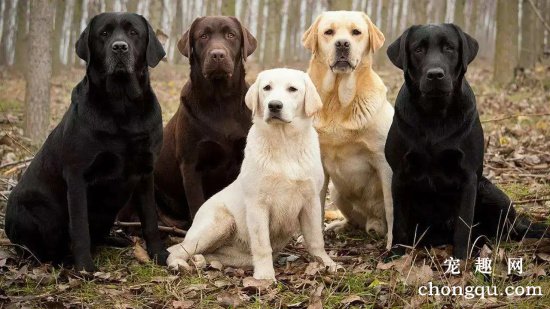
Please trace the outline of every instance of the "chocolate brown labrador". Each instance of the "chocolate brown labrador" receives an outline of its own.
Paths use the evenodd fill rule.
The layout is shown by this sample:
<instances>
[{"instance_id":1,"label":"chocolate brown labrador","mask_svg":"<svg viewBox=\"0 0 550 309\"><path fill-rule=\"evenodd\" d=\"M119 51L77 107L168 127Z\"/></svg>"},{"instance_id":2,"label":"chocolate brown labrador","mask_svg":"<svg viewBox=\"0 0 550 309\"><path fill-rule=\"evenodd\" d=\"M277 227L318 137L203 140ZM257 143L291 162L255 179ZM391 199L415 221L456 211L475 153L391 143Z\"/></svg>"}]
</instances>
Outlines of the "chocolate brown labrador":
<instances>
[{"instance_id":1,"label":"chocolate brown labrador","mask_svg":"<svg viewBox=\"0 0 550 309\"><path fill-rule=\"evenodd\" d=\"M247 134L252 123L250 110L246 106L244 100L248 87L245 81L244 60L253 53L256 47L256 40L237 18L221 16L213 17L209 16L196 19L178 42L178 50L190 61L190 77L181 92L179 109L165 127L163 144L158 162L155 167L156 198L163 220L167 224L186 227L190 223L200 206L210 197L224 188L237 178L244 155L244 150Z\"/></svg>"}]
</instances>

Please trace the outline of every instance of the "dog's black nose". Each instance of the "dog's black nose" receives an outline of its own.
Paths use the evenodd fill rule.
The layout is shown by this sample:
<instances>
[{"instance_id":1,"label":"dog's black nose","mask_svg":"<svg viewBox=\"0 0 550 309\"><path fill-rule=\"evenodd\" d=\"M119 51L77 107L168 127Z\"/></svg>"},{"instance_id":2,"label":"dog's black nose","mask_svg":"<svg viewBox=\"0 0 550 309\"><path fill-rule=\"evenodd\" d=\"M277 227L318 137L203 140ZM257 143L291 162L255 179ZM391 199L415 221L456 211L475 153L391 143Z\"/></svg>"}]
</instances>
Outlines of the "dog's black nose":
<instances>
[{"instance_id":1,"label":"dog's black nose","mask_svg":"<svg viewBox=\"0 0 550 309\"><path fill-rule=\"evenodd\" d=\"M350 47L350 42L347 40L337 40L335 44L336 48L341 49L349 49Z\"/></svg>"},{"instance_id":2,"label":"dog's black nose","mask_svg":"<svg viewBox=\"0 0 550 309\"><path fill-rule=\"evenodd\" d=\"M273 100L268 103L268 107L271 112L279 112L281 111L283 107L283 103L282 102L277 100Z\"/></svg>"},{"instance_id":3,"label":"dog's black nose","mask_svg":"<svg viewBox=\"0 0 550 309\"><path fill-rule=\"evenodd\" d=\"M432 68L427 71L427 77L429 80L440 79L441 79L445 77L445 74L442 68Z\"/></svg>"},{"instance_id":4,"label":"dog's black nose","mask_svg":"<svg viewBox=\"0 0 550 309\"><path fill-rule=\"evenodd\" d=\"M210 51L210 56L212 60L217 61L221 61L225 58L227 54L225 50L221 49L214 49Z\"/></svg>"},{"instance_id":5,"label":"dog's black nose","mask_svg":"<svg viewBox=\"0 0 550 309\"><path fill-rule=\"evenodd\" d=\"M116 41L112 44L112 48L113 52L118 53L124 53L128 52L128 45L126 42L120 41Z\"/></svg>"}]
</instances>

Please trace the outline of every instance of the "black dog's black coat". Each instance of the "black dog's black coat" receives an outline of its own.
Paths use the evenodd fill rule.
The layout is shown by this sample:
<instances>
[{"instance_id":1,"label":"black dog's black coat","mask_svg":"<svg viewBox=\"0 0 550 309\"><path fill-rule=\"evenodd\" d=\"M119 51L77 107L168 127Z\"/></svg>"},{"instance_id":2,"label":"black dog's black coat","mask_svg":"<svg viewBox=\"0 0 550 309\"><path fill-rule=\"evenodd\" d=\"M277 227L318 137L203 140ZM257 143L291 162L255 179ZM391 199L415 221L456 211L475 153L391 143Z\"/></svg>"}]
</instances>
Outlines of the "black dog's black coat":
<instances>
[{"instance_id":1,"label":"black dog's black coat","mask_svg":"<svg viewBox=\"0 0 550 309\"><path fill-rule=\"evenodd\" d=\"M471 253L470 248L479 236L509 235L513 238L545 236L546 225L534 224L528 229L530 223L525 217L517 217L508 197L483 176L484 137L476 106L475 96L464 76L468 64L477 56L478 43L454 24L414 26L405 31L402 36L389 46L387 53L393 63L404 71L405 82L396 99L394 119L386 142L385 155L393 171L392 192L394 205L393 252L401 255L405 249L400 246L453 244L454 257L465 258Z\"/></svg>"},{"instance_id":2,"label":"black dog's black coat","mask_svg":"<svg viewBox=\"0 0 550 309\"><path fill-rule=\"evenodd\" d=\"M108 235L118 211L127 203L134 204L140 215L143 233L149 254L157 259L159 263L165 263L167 255L159 236L154 198L153 167L162 143L162 123L160 107L149 82L148 66L155 67L165 54L151 27L144 18L136 14L114 13L105 13L94 17L75 45L79 57L87 62L87 73L83 80L73 89L70 107L61 121L51 133L9 197L5 225L6 233L12 242L27 247L39 260L59 262L72 253L76 268L80 270L93 271L94 267L91 255L91 246L103 242Z\"/></svg>"}]
</instances>

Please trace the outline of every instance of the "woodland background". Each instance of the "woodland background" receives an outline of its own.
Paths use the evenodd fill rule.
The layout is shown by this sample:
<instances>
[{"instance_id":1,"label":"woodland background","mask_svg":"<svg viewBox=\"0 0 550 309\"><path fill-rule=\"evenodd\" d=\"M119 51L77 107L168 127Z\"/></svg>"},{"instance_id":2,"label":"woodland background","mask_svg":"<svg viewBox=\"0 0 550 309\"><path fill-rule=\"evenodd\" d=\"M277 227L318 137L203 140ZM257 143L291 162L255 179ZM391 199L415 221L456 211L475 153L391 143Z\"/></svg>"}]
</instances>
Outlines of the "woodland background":
<instances>
[{"instance_id":1,"label":"woodland background","mask_svg":"<svg viewBox=\"0 0 550 309\"><path fill-rule=\"evenodd\" d=\"M490 276L473 272L473 259L469 260L458 277L444 274L443 261L450 256L450 247L414 251L401 259L384 264L384 241L359 231L325 235L326 247L330 255L345 268L339 274L326 274L316 261L306 254L302 243L293 241L276 261L277 285L269 287L260 286L250 278L251 270L197 263L195 272L175 274L148 261L138 231L118 225L114 232L133 235L134 246L129 248L101 248L93 255L100 271L86 275L75 272L69 267L56 267L17 257L3 230L5 207L8 196L46 136L61 118L70 103L70 91L85 75L85 64L75 56L74 44L92 16L102 11L129 11L144 14L165 42L168 58L151 71L152 84L163 110L163 121L167 122L179 106L179 92L188 78L189 64L176 48L177 40L196 16L222 14L238 16L259 41L258 48L246 64L248 82L253 81L260 70L277 66L307 69L309 53L301 44L301 36L318 14L326 10L349 9L365 11L386 36L385 46L376 53L374 66L388 88L388 100L393 103L403 80L403 74L387 60L385 49L401 32L412 24L454 22L479 41L481 47L478 56L468 68L467 78L475 92L485 136L486 149L484 174L512 198L517 209L535 220L550 223L550 0L240 0L225 1L215 0L0 0L0 308L216 308L220 307L275 308L355 308L359 307L452 308L550 308L550 240L526 240L511 243L500 238L483 249L480 256L492 258L494 271ZM439 286L497 286L501 291L507 286L541 286L543 296L473 298L421 296L416 289L430 281ZM507 257L523 257L524 274L511 276L506 275ZM164 233L167 245L180 241L181 233ZM330 210L326 212L335 219L339 213Z\"/></svg>"}]
</instances>

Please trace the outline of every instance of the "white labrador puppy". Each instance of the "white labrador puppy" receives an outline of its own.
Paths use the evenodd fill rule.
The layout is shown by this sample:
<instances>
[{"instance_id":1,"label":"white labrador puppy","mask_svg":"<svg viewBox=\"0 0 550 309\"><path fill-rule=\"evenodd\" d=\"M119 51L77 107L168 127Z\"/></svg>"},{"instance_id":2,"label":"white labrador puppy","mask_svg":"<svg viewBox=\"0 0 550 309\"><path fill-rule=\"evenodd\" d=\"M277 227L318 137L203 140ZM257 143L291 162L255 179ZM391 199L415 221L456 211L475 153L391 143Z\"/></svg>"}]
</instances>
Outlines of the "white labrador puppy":
<instances>
[{"instance_id":1,"label":"white labrador puppy","mask_svg":"<svg viewBox=\"0 0 550 309\"><path fill-rule=\"evenodd\" d=\"M253 112L253 125L248 134L244 160L238 178L230 185L206 201L198 211L184 241L169 248L168 265L173 268L188 267L187 260L193 255L202 253L207 261L218 261L225 265L239 267L254 266L254 278L275 280L273 255L285 247L293 236L301 230L308 253L320 258L330 271L336 271L337 265L325 252L322 231L320 195L324 179L318 137L312 123L312 115L322 107L321 100L309 76L304 72L288 69L274 69L261 72L246 94L245 103Z\"/></svg>"}]
</instances>

